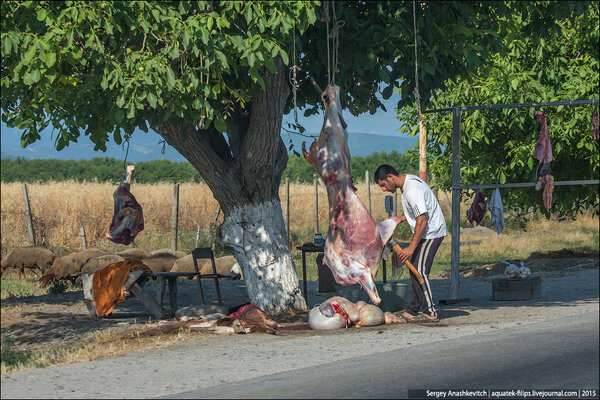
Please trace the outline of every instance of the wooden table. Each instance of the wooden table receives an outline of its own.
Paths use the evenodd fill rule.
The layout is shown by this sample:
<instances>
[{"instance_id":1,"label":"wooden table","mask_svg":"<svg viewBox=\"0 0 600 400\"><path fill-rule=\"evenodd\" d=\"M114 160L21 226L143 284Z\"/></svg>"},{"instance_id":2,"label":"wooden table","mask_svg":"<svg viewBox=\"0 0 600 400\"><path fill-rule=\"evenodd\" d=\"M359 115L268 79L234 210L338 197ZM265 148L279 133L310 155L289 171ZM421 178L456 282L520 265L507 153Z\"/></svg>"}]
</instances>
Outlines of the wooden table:
<instances>
[{"instance_id":1,"label":"wooden table","mask_svg":"<svg viewBox=\"0 0 600 400\"><path fill-rule=\"evenodd\" d=\"M302 266L303 278L304 296L306 301L308 302L307 284L306 275L306 259L305 252L314 252L319 253L324 251L324 246L317 246L309 242L297 247L297 249L302 251Z\"/></svg>"}]
</instances>

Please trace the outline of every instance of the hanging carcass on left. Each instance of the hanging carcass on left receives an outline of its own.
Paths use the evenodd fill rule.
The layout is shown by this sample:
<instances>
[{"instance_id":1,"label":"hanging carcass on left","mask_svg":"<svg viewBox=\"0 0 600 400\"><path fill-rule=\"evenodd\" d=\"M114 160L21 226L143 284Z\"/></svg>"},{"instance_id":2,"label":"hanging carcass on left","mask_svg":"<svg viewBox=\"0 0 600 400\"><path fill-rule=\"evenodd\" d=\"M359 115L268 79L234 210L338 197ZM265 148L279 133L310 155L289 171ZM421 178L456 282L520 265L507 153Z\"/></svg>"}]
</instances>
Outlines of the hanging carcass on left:
<instances>
[{"instance_id":1,"label":"hanging carcass on left","mask_svg":"<svg viewBox=\"0 0 600 400\"><path fill-rule=\"evenodd\" d=\"M129 245L135 239L136 235L144 229L144 221L142 208L130 191L130 187L135 167L134 165L128 165L125 173L120 184L113 195L114 203L114 212L109 231L106 235L106 238L113 243Z\"/></svg>"}]
</instances>

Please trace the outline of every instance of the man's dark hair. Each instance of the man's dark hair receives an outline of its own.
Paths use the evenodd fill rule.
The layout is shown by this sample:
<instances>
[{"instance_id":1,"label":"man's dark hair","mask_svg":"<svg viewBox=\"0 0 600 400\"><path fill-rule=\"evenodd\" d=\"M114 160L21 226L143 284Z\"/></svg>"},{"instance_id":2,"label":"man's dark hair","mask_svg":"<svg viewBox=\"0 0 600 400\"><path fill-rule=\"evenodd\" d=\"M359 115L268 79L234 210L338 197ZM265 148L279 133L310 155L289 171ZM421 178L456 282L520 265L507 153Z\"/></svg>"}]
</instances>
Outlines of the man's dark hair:
<instances>
[{"instance_id":1,"label":"man's dark hair","mask_svg":"<svg viewBox=\"0 0 600 400\"><path fill-rule=\"evenodd\" d=\"M388 174L399 175L398 171L393 167L389 165L385 164L381 164L376 170L374 176L375 183L379 183L378 182L386 179Z\"/></svg>"}]
</instances>

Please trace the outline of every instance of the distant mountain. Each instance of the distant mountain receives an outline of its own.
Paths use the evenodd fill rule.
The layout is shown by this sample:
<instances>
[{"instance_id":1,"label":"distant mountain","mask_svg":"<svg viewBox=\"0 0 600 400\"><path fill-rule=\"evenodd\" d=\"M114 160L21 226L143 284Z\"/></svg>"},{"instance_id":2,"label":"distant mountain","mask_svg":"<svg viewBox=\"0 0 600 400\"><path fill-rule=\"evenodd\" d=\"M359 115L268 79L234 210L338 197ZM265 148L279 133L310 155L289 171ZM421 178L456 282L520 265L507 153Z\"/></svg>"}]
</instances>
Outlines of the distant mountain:
<instances>
[{"instance_id":1,"label":"distant mountain","mask_svg":"<svg viewBox=\"0 0 600 400\"><path fill-rule=\"evenodd\" d=\"M60 152L55 150L49 133L41 135L42 139L30 145L24 149L20 148L20 131L14 128L2 127L1 158L50 159L91 159L95 157L113 157L122 160L125 156L127 146L118 145L111 141L107 143L107 152L93 151L94 146L86 136L81 136L78 143L71 143ZM367 156L375 152L390 152L394 150L404 153L417 143L417 138L398 135L392 136L370 133L359 133L351 132L348 137L350 155ZM150 130L148 133L139 132L133 135L128 153L127 160L131 162L149 161L159 159L167 159L173 161L185 161L185 158L169 145L165 145L163 154L163 145L158 143L163 138ZM294 150L301 152L301 145L304 140L309 147L314 139L297 135L291 135L291 142ZM283 133L282 138L286 146L290 146L290 135ZM317 133L310 135L316 137Z\"/></svg>"}]
</instances>

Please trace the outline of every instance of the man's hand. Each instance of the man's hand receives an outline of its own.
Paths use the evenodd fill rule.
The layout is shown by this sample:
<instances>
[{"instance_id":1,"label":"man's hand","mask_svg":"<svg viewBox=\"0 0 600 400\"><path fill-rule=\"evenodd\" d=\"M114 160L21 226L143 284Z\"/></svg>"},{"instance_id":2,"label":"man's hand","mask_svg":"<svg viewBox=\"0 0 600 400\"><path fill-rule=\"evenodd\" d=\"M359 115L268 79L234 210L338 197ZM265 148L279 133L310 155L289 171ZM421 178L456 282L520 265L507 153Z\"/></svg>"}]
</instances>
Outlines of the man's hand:
<instances>
[{"instance_id":1,"label":"man's hand","mask_svg":"<svg viewBox=\"0 0 600 400\"><path fill-rule=\"evenodd\" d=\"M401 251L397 253L398 256L401 262L404 263L407 259L408 261L414 252L414 248L412 248L409 246L407 247L401 250Z\"/></svg>"},{"instance_id":2,"label":"man's hand","mask_svg":"<svg viewBox=\"0 0 600 400\"><path fill-rule=\"evenodd\" d=\"M396 216L389 217L392 219L398 224L402 223L402 222L406 221L406 219L405 215L401 215L400 217Z\"/></svg>"}]
</instances>

